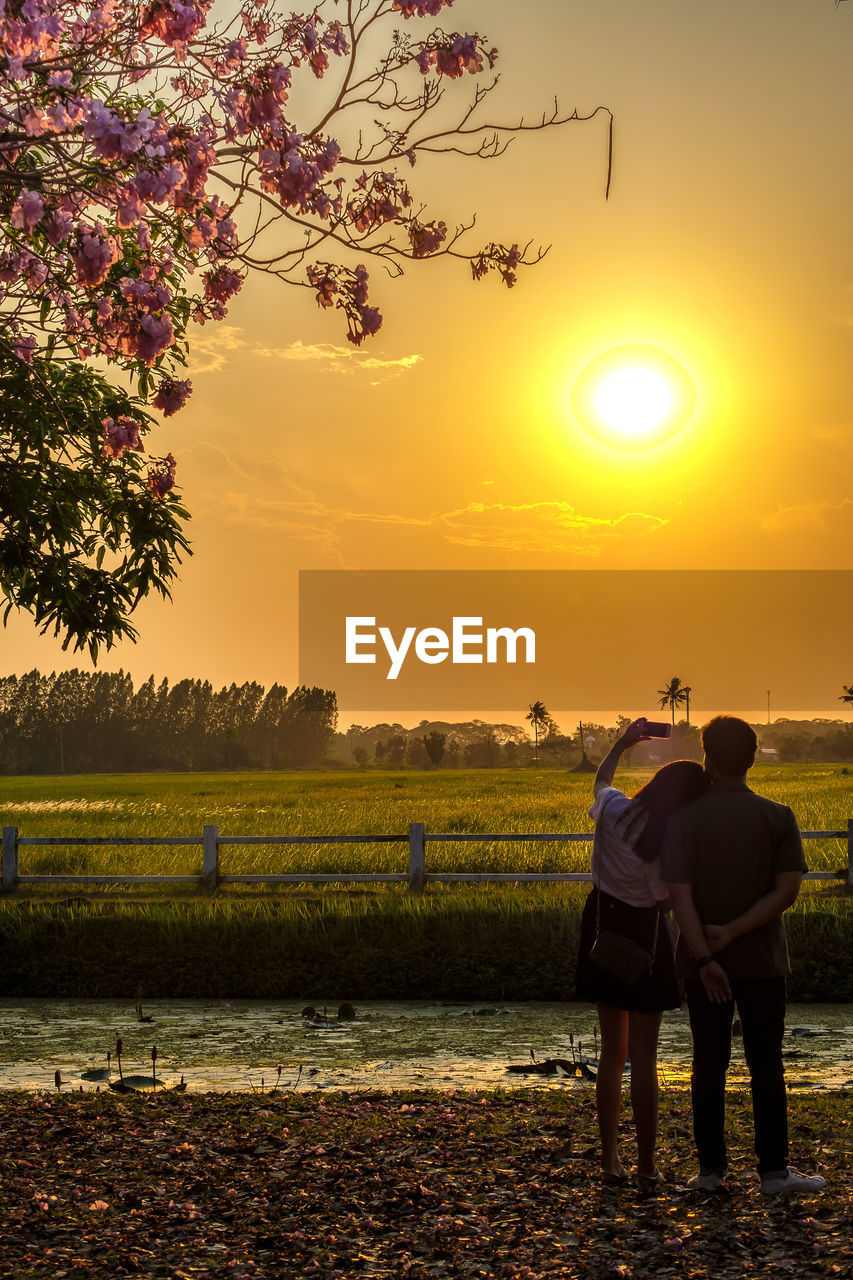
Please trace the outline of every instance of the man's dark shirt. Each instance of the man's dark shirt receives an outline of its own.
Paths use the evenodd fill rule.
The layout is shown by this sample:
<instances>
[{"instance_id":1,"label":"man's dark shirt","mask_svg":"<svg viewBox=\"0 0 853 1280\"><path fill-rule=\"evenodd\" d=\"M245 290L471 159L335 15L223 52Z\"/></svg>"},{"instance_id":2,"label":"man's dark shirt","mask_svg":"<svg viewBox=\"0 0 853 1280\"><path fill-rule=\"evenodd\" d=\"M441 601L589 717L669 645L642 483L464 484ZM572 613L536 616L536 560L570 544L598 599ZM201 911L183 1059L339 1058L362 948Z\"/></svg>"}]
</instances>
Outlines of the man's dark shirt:
<instances>
[{"instance_id":1,"label":"man's dark shirt","mask_svg":"<svg viewBox=\"0 0 853 1280\"><path fill-rule=\"evenodd\" d=\"M739 916L775 887L775 877L779 872L806 871L802 843L793 810L754 793L744 782L719 782L692 804L675 812L669 823L661 856L661 878L666 882L691 884L697 912L703 924L725 924ZM714 956L731 978L766 978L782 976L790 971L782 916L736 939ZM676 971L679 977L696 978L695 966L683 938L679 936L676 952Z\"/></svg>"}]
</instances>

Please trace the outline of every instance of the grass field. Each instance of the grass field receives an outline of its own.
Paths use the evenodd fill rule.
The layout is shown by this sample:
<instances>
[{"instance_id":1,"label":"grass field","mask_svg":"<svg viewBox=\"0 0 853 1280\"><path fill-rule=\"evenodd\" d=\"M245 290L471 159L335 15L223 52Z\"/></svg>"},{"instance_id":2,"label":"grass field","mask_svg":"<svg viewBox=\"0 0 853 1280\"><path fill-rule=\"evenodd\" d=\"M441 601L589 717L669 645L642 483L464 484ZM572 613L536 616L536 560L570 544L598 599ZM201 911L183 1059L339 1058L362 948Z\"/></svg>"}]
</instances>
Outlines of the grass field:
<instances>
[{"instance_id":1,"label":"grass field","mask_svg":"<svg viewBox=\"0 0 853 1280\"><path fill-rule=\"evenodd\" d=\"M0 990L3 995L119 997L142 989L148 996L317 997L332 989L338 998L570 999L585 884L463 886L438 883L415 895L404 885L227 885L209 897L193 886L102 886L26 885L0 900L0 942L6 948ZM26 836L197 836L207 822L218 826L222 835L406 835L410 821L424 821L428 832L589 832L592 778L555 771L503 771L100 775L0 780L0 820ZM787 917L796 999L853 1000L853 899L836 883L811 882ZM408 843L381 845L222 846L219 872L407 871ZM199 873L201 846L71 847L20 847L20 874ZM792 806L803 830L845 829L853 806L849 776L825 765L757 768L754 788ZM583 871L589 869L590 843L426 844L426 867L433 871ZM831 872L846 862L846 841L808 841L808 865ZM643 781L638 773L616 778L630 792Z\"/></svg>"},{"instance_id":2,"label":"grass field","mask_svg":"<svg viewBox=\"0 0 853 1280\"><path fill-rule=\"evenodd\" d=\"M0 824L17 826L21 836L199 836L205 823L217 824L222 836L373 834L406 834L411 821L423 821L428 832L590 832L591 777L557 770L480 771L309 773L164 774L55 776L0 779ZM802 830L845 829L853 810L853 779L836 766L820 765L758 765L750 777L754 789L792 807ZM296 871L406 871L407 844L225 847L220 854L221 873ZM23 846L20 852L20 873L193 873L200 870L200 846L66 849ZM427 871L582 871L588 867L590 847L587 843L518 842L510 844L427 844ZM812 870L833 871L847 861L844 841L807 841L806 858ZM630 794L648 774L624 772L615 779Z\"/></svg>"}]
</instances>

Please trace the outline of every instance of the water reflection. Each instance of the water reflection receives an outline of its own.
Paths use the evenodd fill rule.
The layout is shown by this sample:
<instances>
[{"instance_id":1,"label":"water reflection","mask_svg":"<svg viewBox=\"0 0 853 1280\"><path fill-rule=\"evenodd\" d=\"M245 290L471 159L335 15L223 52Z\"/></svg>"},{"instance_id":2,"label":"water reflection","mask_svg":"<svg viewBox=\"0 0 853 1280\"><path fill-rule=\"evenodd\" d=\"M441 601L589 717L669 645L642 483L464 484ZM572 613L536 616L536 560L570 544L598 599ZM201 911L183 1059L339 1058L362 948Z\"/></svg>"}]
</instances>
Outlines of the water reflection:
<instances>
[{"instance_id":1,"label":"water reflection","mask_svg":"<svg viewBox=\"0 0 853 1280\"><path fill-rule=\"evenodd\" d=\"M123 1037L123 1066L126 1076L150 1070L152 1045L157 1045L157 1073L166 1088L184 1077L189 1090L269 1089L275 1084L281 1067L280 1088L322 1089L535 1087L541 1089L590 1088L581 1077L509 1074L506 1066L550 1058L571 1059L574 1054L594 1055L595 1012L585 1004L521 1003L498 1006L420 1002L357 1002L355 1021L337 1021L337 1001L324 1008L315 1001L316 1016L311 1022L303 1016L304 1002L234 1001L145 1001L152 1023L139 1023L131 1002L93 1001L0 1000L0 1088L51 1088L56 1068L70 1088L105 1089L105 1080L85 1080L81 1073L103 1068L118 1036ZM787 1077L790 1088L853 1086L853 1015L849 1006L801 1005L789 1007L785 1048ZM690 1040L686 1012L664 1015L661 1037L661 1074L664 1082L683 1083L689 1074ZM736 1038L731 1071L732 1082L746 1079L741 1042Z\"/></svg>"}]
</instances>

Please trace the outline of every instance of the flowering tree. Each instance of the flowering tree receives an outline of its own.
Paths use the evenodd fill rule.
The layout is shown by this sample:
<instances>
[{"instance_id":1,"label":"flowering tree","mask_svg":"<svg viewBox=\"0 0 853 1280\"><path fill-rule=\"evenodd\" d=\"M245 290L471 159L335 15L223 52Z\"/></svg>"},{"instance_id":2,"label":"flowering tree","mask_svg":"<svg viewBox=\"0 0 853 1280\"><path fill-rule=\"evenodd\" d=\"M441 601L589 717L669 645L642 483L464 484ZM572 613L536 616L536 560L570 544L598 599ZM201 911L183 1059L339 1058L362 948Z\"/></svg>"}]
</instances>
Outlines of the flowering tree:
<instances>
[{"instance_id":1,"label":"flowering tree","mask_svg":"<svg viewBox=\"0 0 853 1280\"><path fill-rule=\"evenodd\" d=\"M483 158L499 155L516 133L586 117L553 111L534 122L501 127L484 118L484 103L496 84L496 52L481 35L424 27L454 0L323 0L309 13L284 15L271 0L246 0L231 16L212 24L209 0L0 0L0 360L45 368L45 361L108 362L129 378L134 400L122 415L103 413L102 463L88 450L78 465L125 469L150 427L145 402L168 418L184 404L192 386L181 374L187 358L189 324L221 319L250 270L264 271L310 291L320 306L340 312L354 344L377 332L383 319L369 296L369 262L375 258L393 275L408 261L449 255L467 260L475 280L493 271L510 287L520 266L539 260L542 250L492 242L470 249L466 238L474 223L453 228L427 212L410 187L410 172L421 153L452 152ZM148 473L149 492L165 500L175 469L161 460ZM445 98L449 82L471 75L476 85L455 107ZM292 118L291 98L299 95L300 124Z\"/></svg>"},{"instance_id":2,"label":"flowering tree","mask_svg":"<svg viewBox=\"0 0 853 1280\"><path fill-rule=\"evenodd\" d=\"M136 635L128 617L141 599L153 589L166 596L187 543L181 525L188 515L170 490L175 472L172 457L146 462L141 456L140 425L147 425L148 416L127 394L84 365L36 359L31 366L15 359L0 362L0 588L8 601L3 622L13 606L30 610L43 629L62 630L78 649L87 644L94 659L101 644ZM117 454L104 458L105 425Z\"/></svg>"}]
</instances>

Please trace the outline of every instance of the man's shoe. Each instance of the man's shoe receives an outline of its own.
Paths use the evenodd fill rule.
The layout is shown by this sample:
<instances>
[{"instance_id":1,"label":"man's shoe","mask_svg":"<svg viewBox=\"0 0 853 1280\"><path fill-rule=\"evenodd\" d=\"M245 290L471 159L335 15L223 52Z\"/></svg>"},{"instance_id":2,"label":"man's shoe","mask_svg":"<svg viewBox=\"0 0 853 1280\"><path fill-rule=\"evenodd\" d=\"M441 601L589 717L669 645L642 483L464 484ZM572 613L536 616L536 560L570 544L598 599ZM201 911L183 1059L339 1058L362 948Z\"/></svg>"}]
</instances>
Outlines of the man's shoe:
<instances>
[{"instance_id":1,"label":"man's shoe","mask_svg":"<svg viewBox=\"0 0 853 1280\"><path fill-rule=\"evenodd\" d=\"M724 1178L720 1173L713 1171L701 1171L690 1179L687 1184L688 1189L709 1192L725 1192L727 1188Z\"/></svg>"},{"instance_id":2,"label":"man's shoe","mask_svg":"<svg viewBox=\"0 0 853 1280\"><path fill-rule=\"evenodd\" d=\"M825 1178L818 1176L807 1176L799 1174L791 1168L782 1174L775 1174L761 1178L761 1193L770 1196L777 1195L814 1194L823 1190L826 1185Z\"/></svg>"}]
</instances>

